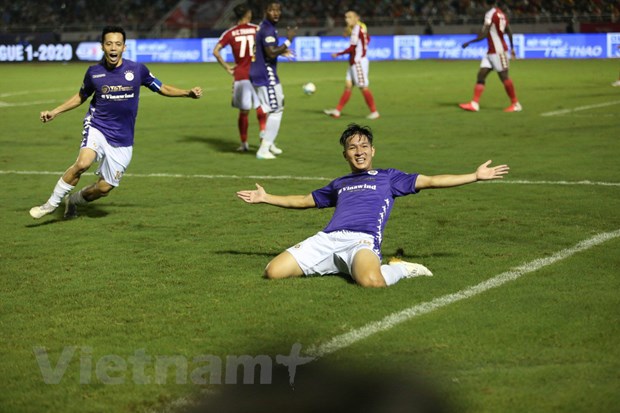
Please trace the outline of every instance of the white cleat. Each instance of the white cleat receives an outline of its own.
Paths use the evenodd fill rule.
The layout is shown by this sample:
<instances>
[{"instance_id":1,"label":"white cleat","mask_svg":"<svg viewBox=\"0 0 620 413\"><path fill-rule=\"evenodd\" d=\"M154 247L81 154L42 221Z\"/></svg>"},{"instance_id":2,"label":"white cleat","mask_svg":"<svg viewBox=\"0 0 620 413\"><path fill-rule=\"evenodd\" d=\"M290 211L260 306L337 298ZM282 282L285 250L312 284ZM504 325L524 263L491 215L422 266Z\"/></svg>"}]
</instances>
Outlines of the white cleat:
<instances>
[{"instance_id":1,"label":"white cleat","mask_svg":"<svg viewBox=\"0 0 620 413\"><path fill-rule=\"evenodd\" d=\"M247 142L241 142L240 146L235 150L238 152L248 152L249 150L249 143Z\"/></svg>"},{"instance_id":2,"label":"white cleat","mask_svg":"<svg viewBox=\"0 0 620 413\"><path fill-rule=\"evenodd\" d=\"M374 120L380 118L380 116L379 112L375 111L366 116L367 119Z\"/></svg>"},{"instance_id":3,"label":"white cleat","mask_svg":"<svg viewBox=\"0 0 620 413\"><path fill-rule=\"evenodd\" d=\"M340 118L341 114L341 113L339 110L335 109L325 109L323 112L327 115L328 115L334 118Z\"/></svg>"},{"instance_id":4,"label":"white cleat","mask_svg":"<svg viewBox=\"0 0 620 413\"><path fill-rule=\"evenodd\" d=\"M256 154L256 158L262 160L276 159L276 156L272 154L269 150L258 150Z\"/></svg>"},{"instance_id":5,"label":"white cleat","mask_svg":"<svg viewBox=\"0 0 620 413\"><path fill-rule=\"evenodd\" d=\"M410 278L421 276L433 276L432 272L427 268L421 264L413 263L402 260L398 258L391 258L388 263L390 265L395 265L400 264L404 265L408 273L405 277Z\"/></svg>"},{"instance_id":6,"label":"white cleat","mask_svg":"<svg viewBox=\"0 0 620 413\"><path fill-rule=\"evenodd\" d=\"M620 79L616 81L611 84L614 87L620 87Z\"/></svg>"},{"instance_id":7,"label":"white cleat","mask_svg":"<svg viewBox=\"0 0 620 413\"><path fill-rule=\"evenodd\" d=\"M272 144L269 148L269 152L270 152L274 155L279 155L283 153L283 151L279 148L274 145L276 144Z\"/></svg>"},{"instance_id":8,"label":"white cleat","mask_svg":"<svg viewBox=\"0 0 620 413\"><path fill-rule=\"evenodd\" d=\"M31 208L29 212L31 216L35 219L39 219L44 216L50 214L55 211L56 207L53 206L46 202L45 204Z\"/></svg>"}]
</instances>

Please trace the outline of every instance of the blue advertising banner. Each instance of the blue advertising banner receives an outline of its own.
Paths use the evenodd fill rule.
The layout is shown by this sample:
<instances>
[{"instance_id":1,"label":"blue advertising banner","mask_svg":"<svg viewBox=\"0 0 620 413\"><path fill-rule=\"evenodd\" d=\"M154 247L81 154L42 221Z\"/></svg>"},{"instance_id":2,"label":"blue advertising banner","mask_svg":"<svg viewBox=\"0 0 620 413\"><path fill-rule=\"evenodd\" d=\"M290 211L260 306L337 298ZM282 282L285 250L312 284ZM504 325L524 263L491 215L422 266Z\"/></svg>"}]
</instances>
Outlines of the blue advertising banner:
<instances>
[{"instance_id":1,"label":"blue advertising banner","mask_svg":"<svg viewBox=\"0 0 620 413\"><path fill-rule=\"evenodd\" d=\"M406 60L429 59L462 60L470 59L479 60L487 53L486 40L475 43L464 49L460 46L465 42L472 39L474 35L406 35L404 36L372 36L368 48L367 55L370 60ZM516 56L523 59L585 59L616 58L620 57L620 33L607 33L605 34L515 34L513 38ZM191 63L214 62L213 50L218 41L217 37L201 39L127 39L125 58L145 63ZM99 42L76 42L45 44L23 42L12 44L0 44L0 62L87 61L98 61L103 56ZM345 50L350 45L347 37L296 37L291 46L295 56L294 61L323 61L346 60L347 56L331 57L333 53ZM223 58L230 63L233 59L229 47L220 50ZM280 61L289 61L282 57Z\"/></svg>"}]
</instances>

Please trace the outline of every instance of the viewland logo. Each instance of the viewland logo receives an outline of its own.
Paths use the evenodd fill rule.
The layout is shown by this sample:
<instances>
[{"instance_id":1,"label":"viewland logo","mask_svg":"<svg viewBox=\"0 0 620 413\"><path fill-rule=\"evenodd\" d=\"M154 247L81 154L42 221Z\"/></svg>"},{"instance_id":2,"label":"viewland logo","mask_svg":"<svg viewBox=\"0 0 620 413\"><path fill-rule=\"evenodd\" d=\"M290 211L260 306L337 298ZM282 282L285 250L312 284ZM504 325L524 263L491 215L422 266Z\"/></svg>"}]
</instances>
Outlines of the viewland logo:
<instances>
[{"instance_id":1,"label":"viewland logo","mask_svg":"<svg viewBox=\"0 0 620 413\"><path fill-rule=\"evenodd\" d=\"M86 346L65 346L57 361L53 363L45 347L35 346L33 350L45 384L59 384L69 369L73 378L77 372L80 384L91 384L96 383L115 385L131 382L138 384L167 384L170 375L174 372L174 383L179 384L237 384L240 366L243 370L243 384L253 384L257 373L261 384L271 384L273 379L274 361L270 356L228 355L224 360L217 356L206 354L198 355L190 358L180 355L165 356L161 355L150 356L145 349L137 349L133 355L126 358L116 355L105 355L95 359L93 355L93 348ZM309 363L315 358L300 356L301 344L294 343L289 355L275 355L275 363L286 366L289 374L289 383L293 386L297 366ZM79 372L68 368L79 361Z\"/></svg>"}]
</instances>

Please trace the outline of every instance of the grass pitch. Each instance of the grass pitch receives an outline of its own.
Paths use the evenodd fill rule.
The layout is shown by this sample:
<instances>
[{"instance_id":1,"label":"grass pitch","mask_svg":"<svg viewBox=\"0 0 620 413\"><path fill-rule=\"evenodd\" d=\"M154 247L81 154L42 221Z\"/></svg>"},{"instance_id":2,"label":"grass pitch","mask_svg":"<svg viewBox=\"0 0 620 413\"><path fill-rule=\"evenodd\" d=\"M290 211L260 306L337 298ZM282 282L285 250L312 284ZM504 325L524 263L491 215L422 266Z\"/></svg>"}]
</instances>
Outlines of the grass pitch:
<instances>
[{"instance_id":1,"label":"grass pitch","mask_svg":"<svg viewBox=\"0 0 620 413\"><path fill-rule=\"evenodd\" d=\"M59 176L77 155L85 105L43 126L37 113L56 106L78 90L87 65L3 65L0 117L0 184L2 188L0 318L0 411L15 412L171 411L178 400L204 388L217 391L223 384L195 384L190 373L204 364L194 358L205 354L225 363L229 355L288 355L294 342L307 349L408 307L465 289L515 267L563 250L595 235L620 229L619 115L620 90L609 85L618 75L617 61L513 61L511 72L524 112L511 114L501 112L509 103L499 80L490 74L479 113L463 113L456 104L470 100L479 63L426 61L371 63L371 85L382 118L366 122L367 108L357 90L338 121L327 117L321 111L338 103L346 67L343 63L284 63L279 70L287 100L278 145L286 152L276 161L257 161L252 154L237 154L236 110L229 108L231 80L218 65L148 65L163 82L186 88L200 84L206 91L201 101L162 98L143 88L132 163L120 186L109 196L83 209L77 220L63 221L61 211L37 221L30 219L28 209L45 201ZM615 238L498 288L407 321L324 357L324 364L353 365L372 371L381 367L419 374L435 384L442 397L462 412L572 412L617 411L620 400L619 240ZM385 233L384 256L402 247L408 259L428 265L435 277L404 281L384 290L363 290L340 276L270 282L260 278L264 265L277 253L321 229L331 217L331 210L290 211L262 205L245 205L234 194L259 182L270 192L305 194L348 172L337 140L348 122L370 123L375 133L375 166L429 174L470 172L487 159L512 166L506 181L424 192L398 200ZM304 96L300 86L310 80L318 86L315 96ZM59 383L46 384L42 371L46 361ZM253 113L250 120L251 145L258 147L257 128ZM167 369L155 364L167 356L177 363ZM81 179L80 187L95 180L90 172ZM142 372L135 368L139 357L144 357Z\"/></svg>"}]
</instances>

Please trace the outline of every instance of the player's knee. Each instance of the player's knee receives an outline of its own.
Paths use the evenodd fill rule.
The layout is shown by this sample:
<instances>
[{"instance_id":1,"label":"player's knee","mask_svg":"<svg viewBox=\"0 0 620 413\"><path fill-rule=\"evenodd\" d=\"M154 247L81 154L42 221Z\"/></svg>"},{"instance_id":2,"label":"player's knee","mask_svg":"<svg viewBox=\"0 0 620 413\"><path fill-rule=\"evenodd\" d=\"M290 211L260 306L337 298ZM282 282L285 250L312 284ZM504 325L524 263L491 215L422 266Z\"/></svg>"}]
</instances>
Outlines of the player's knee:
<instances>
[{"instance_id":1,"label":"player's knee","mask_svg":"<svg viewBox=\"0 0 620 413\"><path fill-rule=\"evenodd\" d=\"M79 177L80 176L90 168L91 164L91 162L83 160L77 160L72 167L72 172Z\"/></svg>"},{"instance_id":2,"label":"player's knee","mask_svg":"<svg viewBox=\"0 0 620 413\"><path fill-rule=\"evenodd\" d=\"M275 265L271 261L265 268L263 275L264 278L269 279L277 279L286 278L283 274L283 273L277 264Z\"/></svg>"},{"instance_id":3,"label":"player's knee","mask_svg":"<svg viewBox=\"0 0 620 413\"><path fill-rule=\"evenodd\" d=\"M364 274L366 275L356 277L355 279L358 284L363 287L368 288L379 288L387 286L385 280L381 274Z\"/></svg>"}]
</instances>

